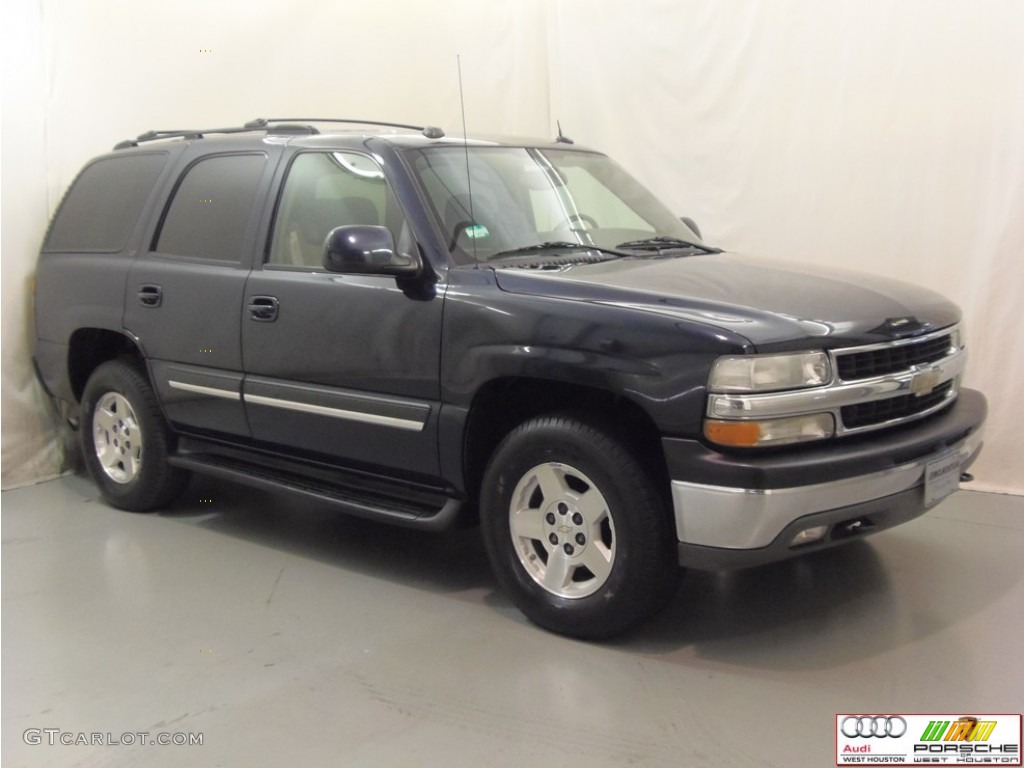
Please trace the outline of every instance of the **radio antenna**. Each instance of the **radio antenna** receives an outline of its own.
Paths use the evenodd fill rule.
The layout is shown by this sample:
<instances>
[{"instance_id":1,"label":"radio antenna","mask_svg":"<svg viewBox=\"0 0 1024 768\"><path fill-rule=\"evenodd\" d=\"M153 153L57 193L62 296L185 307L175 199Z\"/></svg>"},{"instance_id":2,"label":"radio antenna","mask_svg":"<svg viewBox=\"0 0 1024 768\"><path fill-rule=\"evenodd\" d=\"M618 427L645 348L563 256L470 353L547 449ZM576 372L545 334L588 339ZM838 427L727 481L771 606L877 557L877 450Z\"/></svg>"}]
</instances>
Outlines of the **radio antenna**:
<instances>
[{"instance_id":1,"label":"radio antenna","mask_svg":"<svg viewBox=\"0 0 1024 768\"><path fill-rule=\"evenodd\" d=\"M558 135L555 141L558 143L563 143L571 145L575 142L567 136L564 135L561 128L560 121L556 120L556 124L558 129Z\"/></svg>"},{"instance_id":2,"label":"radio antenna","mask_svg":"<svg viewBox=\"0 0 1024 768\"><path fill-rule=\"evenodd\" d=\"M471 234L470 238L472 242L474 262L478 262L477 257L476 238L477 234L475 216L473 208L473 200L467 132L466 123L461 63L461 55L457 53L457 63L461 116L463 131L464 148L467 180L467 188L468 196Z\"/></svg>"}]
</instances>

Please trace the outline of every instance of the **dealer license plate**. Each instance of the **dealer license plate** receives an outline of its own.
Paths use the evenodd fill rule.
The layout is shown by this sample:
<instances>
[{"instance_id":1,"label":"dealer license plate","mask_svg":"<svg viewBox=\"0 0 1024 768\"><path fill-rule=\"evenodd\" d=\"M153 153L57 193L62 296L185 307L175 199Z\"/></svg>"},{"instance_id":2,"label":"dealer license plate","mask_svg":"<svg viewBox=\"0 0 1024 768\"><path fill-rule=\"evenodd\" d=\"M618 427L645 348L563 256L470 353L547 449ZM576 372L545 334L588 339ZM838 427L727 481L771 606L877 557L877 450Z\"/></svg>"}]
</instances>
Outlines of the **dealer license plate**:
<instances>
[{"instance_id":1,"label":"dealer license plate","mask_svg":"<svg viewBox=\"0 0 1024 768\"><path fill-rule=\"evenodd\" d=\"M927 463L925 471L925 492L924 501L926 507L931 507L937 504L959 488L960 470L960 456L958 451Z\"/></svg>"}]
</instances>

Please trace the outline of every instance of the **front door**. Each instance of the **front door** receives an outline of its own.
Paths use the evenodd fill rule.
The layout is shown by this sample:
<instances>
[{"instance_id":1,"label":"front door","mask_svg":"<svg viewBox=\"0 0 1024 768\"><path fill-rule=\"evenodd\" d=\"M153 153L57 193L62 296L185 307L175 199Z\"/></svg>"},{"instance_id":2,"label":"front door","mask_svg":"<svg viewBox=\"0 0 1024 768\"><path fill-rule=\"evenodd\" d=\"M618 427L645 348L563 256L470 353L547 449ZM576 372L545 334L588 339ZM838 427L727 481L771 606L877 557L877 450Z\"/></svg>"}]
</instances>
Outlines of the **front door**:
<instances>
[{"instance_id":1,"label":"front door","mask_svg":"<svg viewBox=\"0 0 1024 768\"><path fill-rule=\"evenodd\" d=\"M245 403L253 438L290 453L296 450L333 462L354 467L377 465L412 476L438 476L437 426L439 398L439 359L442 297L434 290L404 291L392 276L336 275L322 267L324 240L334 227L351 224L383 225L391 229L399 251L416 247L403 213L375 159L357 152L301 151L290 159L267 249L266 261L251 273L245 289L242 326Z\"/></svg>"}]
</instances>

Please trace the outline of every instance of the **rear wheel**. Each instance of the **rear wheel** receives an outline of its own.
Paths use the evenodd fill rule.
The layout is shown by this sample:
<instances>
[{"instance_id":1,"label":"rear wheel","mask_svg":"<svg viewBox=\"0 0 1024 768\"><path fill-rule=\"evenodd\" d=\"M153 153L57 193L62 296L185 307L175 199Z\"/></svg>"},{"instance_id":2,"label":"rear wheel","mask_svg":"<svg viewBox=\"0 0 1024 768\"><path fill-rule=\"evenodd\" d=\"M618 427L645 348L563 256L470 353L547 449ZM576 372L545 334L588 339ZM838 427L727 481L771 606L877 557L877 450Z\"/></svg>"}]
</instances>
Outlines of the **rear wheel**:
<instances>
[{"instance_id":1,"label":"rear wheel","mask_svg":"<svg viewBox=\"0 0 1024 768\"><path fill-rule=\"evenodd\" d=\"M171 434L147 379L135 363L123 359L105 362L95 370L87 382L82 399L82 416L79 430L85 464L104 499L113 506L132 511L148 511L168 504L179 494L187 480L187 473L167 464Z\"/></svg>"},{"instance_id":2,"label":"rear wheel","mask_svg":"<svg viewBox=\"0 0 1024 768\"><path fill-rule=\"evenodd\" d=\"M501 585L524 614L537 624L555 632L582 638L599 638L616 634L658 612L673 594L679 573L674 539L662 498L632 452L614 434L570 416L549 416L529 420L509 434L494 453L484 478L481 504L483 532L491 561Z\"/></svg>"}]
</instances>

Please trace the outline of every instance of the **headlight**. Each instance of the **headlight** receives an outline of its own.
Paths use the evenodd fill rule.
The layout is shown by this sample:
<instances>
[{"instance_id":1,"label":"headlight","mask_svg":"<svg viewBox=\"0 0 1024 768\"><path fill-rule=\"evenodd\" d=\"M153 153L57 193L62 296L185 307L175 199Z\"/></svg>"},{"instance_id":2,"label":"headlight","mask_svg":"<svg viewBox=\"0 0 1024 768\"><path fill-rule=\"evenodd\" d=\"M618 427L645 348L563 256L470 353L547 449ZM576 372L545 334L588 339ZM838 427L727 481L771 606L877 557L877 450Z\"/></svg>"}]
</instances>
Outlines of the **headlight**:
<instances>
[{"instance_id":1,"label":"headlight","mask_svg":"<svg viewBox=\"0 0 1024 768\"><path fill-rule=\"evenodd\" d=\"M713 392L758 392L804 388L826 385L831 379L831 368L829 357L822 351L773 355L756 355L725 357L720 358L713 364L709 378L708 389Z\"/></svg>"}]
</instances>

